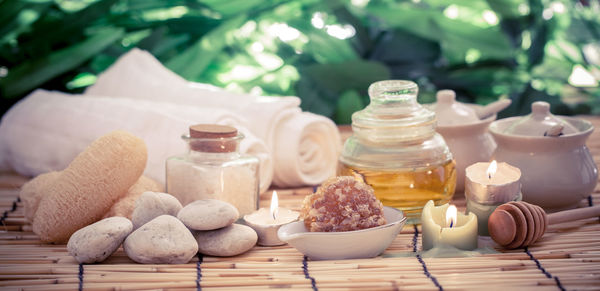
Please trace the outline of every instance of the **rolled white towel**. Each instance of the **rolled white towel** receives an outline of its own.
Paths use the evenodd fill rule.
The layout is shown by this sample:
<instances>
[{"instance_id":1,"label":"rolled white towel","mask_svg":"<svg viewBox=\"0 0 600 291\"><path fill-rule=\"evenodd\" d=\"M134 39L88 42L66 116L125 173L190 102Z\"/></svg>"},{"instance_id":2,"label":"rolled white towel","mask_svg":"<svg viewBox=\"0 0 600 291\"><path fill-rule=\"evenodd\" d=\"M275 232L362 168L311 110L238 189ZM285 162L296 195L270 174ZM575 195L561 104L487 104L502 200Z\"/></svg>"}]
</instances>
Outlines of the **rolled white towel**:
<instances>
[{"instance_id":1,"label":"rolled white towel","mask_svg":"<svg viewBox=\"0 0 600 291\"><path fill-rule=\"evenodd\" d=\"M190 107L171 103L98 97L92 98L84 98L80 96L42 90L36 90L11 108L4 116L0 125L0 154L12 168L22 175L36 176L42 173L64 169L86 146L99 137L113 130L120 129L126 130L145 140L148 150L148 163L144 174L164 184L165 178L165 161L168 157L186 152L187 144L181 139L181 135L187 132L190 125L198 123L212 123L232 125L245 135L240 145L240 151L255 155L260 159L261 191L266 191L270 185L273 174L273 167L271 155L263 141L257 138L247 129L239 124L246 124L243 119L229 111L223 109Z\"/></svg>"},{"instance_id":2,"label":"rolled white towel","mask_svg":"<svg viewBox=\"0 0 600 291\"><path fill-rule=\"evenodd\" d=\"M280 123L274 130L277 137L273 154L275 160L279 161L280 169L274 173L273 183L283 187L294 186L305 184L314 185L321 183L323 179L335 175L338 156L341 146L339 132L335 124L330 120L322 116L306 112L291 115Z\"/></svg>"},{"instance_id":3,"label":"rolled white towel","mask_svg":"<svg viewBox=\"0 0 600 291\"><path fill-rule=\"evenodd\" d=\"M85 94L170 102L198 107L212 107L230 110L243 117L249 130L266 143L274 157L274 184L288 187L317 184L328 178L335 170L341 146L340 136L334 123L326 117L313 114L303 113L299 107L300 99L296 97L279 97L257 96L228 92L220 88L206 84L188 82L166 68L149 53L134 48L98 77L97 83L87 89ZM318 162L311 157L319 157ZM316 162L320 167L313 167Z\"/></svg>"}]
</instances>

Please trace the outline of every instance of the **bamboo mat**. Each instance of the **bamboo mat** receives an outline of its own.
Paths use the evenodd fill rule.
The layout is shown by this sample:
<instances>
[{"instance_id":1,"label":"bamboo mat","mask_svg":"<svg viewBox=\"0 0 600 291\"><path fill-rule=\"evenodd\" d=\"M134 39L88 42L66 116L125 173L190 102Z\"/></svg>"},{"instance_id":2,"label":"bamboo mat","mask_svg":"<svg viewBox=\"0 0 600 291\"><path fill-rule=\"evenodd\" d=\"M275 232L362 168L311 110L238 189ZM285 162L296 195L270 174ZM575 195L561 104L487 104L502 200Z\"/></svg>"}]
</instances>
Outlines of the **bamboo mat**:
<instances>
[{"instance_id":1,"label":"bamboo mat","mask_svg":"<svg viewBox=\"0 0 600 291\"><path fill-rule=\"evenodd\" d=\"M509 289L522 290L600 290L600 220L596 218L550 226L543 239L527 249L507 250L497 249L498 253L465 258L422 258L417 252L421 250L420 228L406 226L383 255L372 259L317 261L308 260L291 246L256 247L241 256L223 258L219 257L198 256L189 263L180 265L146 265L134 263L125 254L121 248L106 261L99 264L80 265L67 253L65 245L42 244L23 218L22 204L17 200L19 188L27 179L11 173L0 173L0 213L4 213L0 227L0 290L132 290L149 289L262 290L276 288L306 290L446 290L482 289L493 290ZM277 189L281 206L297 210L305 195L312 192L312 187L292 189ZM597 130L587 142L597 164L600 163L600 134ZM591 197L581 202L581 207L600 203L600 185ZM454 198L452 203L464 212L465 204L463 193ZM271 190L261 196L261 207L268 207L271 195ZM583 117L594 123L596 128L600 128L600 117ZM341 127L342 135L349 136L348 127Z\"/></svg>"}]
</instances>

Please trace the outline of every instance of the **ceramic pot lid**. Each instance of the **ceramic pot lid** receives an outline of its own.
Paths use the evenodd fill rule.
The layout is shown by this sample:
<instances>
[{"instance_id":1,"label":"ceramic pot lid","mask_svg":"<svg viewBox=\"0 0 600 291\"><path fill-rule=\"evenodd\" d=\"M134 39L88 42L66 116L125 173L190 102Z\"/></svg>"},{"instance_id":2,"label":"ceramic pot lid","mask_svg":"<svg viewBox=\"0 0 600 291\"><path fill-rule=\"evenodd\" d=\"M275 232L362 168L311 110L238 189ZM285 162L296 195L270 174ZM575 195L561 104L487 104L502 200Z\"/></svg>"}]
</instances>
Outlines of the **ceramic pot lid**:
<instances>
[{"instance_id":1,"label":"ceramic pot lid","mask_svg":"<svg viewBox=\"0 0 600 291\"><path fill-rule=\"evenodd\" d=\"M571 134L579 132L574 126L560 118L550 113L550 107L549 103L542 101L538 101L531 104L532 111L531 114L525 116L519 119L507 128L503 133L516 135L535 136L557 136Z\"/></svg>"},{"instance_id":2,"label":"ceramic pot lid","mask_svg":"<svg viewBox=\"0 0 600 291\"><path fill-rule=\"evenodd\" d=\"M443 126L447 126L467 124L476 122L480 120L473 108L456 101L456 96L454 90L439 90L436 95L437 101L435 107L435 111L438 121L438 125Z\"/></svg>"}]
</instances>

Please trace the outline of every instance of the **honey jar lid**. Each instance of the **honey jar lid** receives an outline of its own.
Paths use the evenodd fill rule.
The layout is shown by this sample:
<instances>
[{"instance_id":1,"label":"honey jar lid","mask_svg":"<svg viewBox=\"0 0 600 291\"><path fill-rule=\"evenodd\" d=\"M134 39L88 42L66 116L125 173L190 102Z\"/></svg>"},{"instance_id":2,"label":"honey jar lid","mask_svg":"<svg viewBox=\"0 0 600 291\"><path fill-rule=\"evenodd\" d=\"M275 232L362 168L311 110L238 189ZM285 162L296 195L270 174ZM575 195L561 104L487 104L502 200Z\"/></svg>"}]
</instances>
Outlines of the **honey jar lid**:
<instances>
[{"instance_id":1,"label":"honey jar lid","mask_svg":"<svg viewBox=\"0 0 600 291\"><path fill-rule=\"evenodd\" d=\"M414 82L405 80L388 80L374 83L369 87L370 103L366 108L353 114L352 119L353 135L346 140L339 160L346 165L374 169L400 169L413 170L417 168L436 166L448 163L452 159L452 155L442 136L436 132L436 113L417 102L418 87Z\"/></svg>"},{"instance_id":2,"label":"honey jar lid","mask_svg":"<svg viewBox=\"0 0 600 291\"><path fill-rule=\"evenodd\" d=\"M380 142L419 139L431 136L435 133L435 129L436 117L434 112L426 108L417 102L418 87L416 83L406 80L386 80L371 84L368 90L371 103L363 110L356 112L352 115L352 126L354 133L364 136L373 141Z\"/></svg>"}]
</instances>

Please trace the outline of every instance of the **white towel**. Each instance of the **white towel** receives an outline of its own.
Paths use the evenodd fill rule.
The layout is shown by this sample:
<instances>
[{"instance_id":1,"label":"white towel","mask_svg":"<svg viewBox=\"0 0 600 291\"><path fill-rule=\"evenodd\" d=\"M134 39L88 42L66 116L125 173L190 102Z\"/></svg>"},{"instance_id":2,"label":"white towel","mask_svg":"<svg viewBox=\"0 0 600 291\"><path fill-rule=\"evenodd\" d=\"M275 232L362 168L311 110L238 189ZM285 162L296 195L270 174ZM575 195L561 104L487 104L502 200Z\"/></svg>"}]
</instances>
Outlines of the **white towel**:
<instances>
[{"instance_id":1,"label":"white towel","mask_svg":"<svg viewBox=\"0 0 600 291\"><path fill-rule=\"evenodd\" d=\"M334 175L335 173L340 148L338 144L340 140L339 132L335 126L323 121L322 116L303 111L302 113L290 115L287 119L283 120L276 129L276 139L273 155L274 160L279 161L278 166L278 171L275 172L273 179L274 183L282 187L293 187L299 185L315 185L323 182L323 179Z\"/></svg>"},{"instance_id":2,"label":"white towel","mask_svg":"<svg viewBox=\"0 0 600 291\"><path fill-rule=\"evenodd\" d=\"M266 143L274 158L274 174L273 181L277 186L289 187L317 184L334 175L341 146L340 136L336 126L331 120L323 116L302 112L299 107L300 99L296 97L271 97L232 93L210 85L186 81L167 69L149 53L134 48L122 57L98 78L97 82L86 90L85 94L131 98L141 100L149 100L166 101L198 107L212 107L230 110L245 118L247 128Z\"/></svg>"},{"instance_id":3,"label":"white towel","mask_svg":"<svg viewBox=\"0 0 600 291\"><path fill-rule=\"evenodd\" d=\"M221 109L194 107L162 102L98 97L92 98L42 90L37 90L13 106L4 116L0 125L0 156L19 173L29 176L35 176L46 172L64 169L86 146L99 137L113 130L120 129L126 130L143 139L148 147L148 163L144 174L164 184L165 178L165 161L168 157L187 152L187 144L181 139L181 135L186 133L190 125L198 123L212 123L232 125L245 135L240 145L240 151L257 156L260 160L261 193L266 191L271 184L273 173L273 167L271 155L263 141L257 138L242 125L248 122L229 111Z\"/></svg>"}]
</instances>

